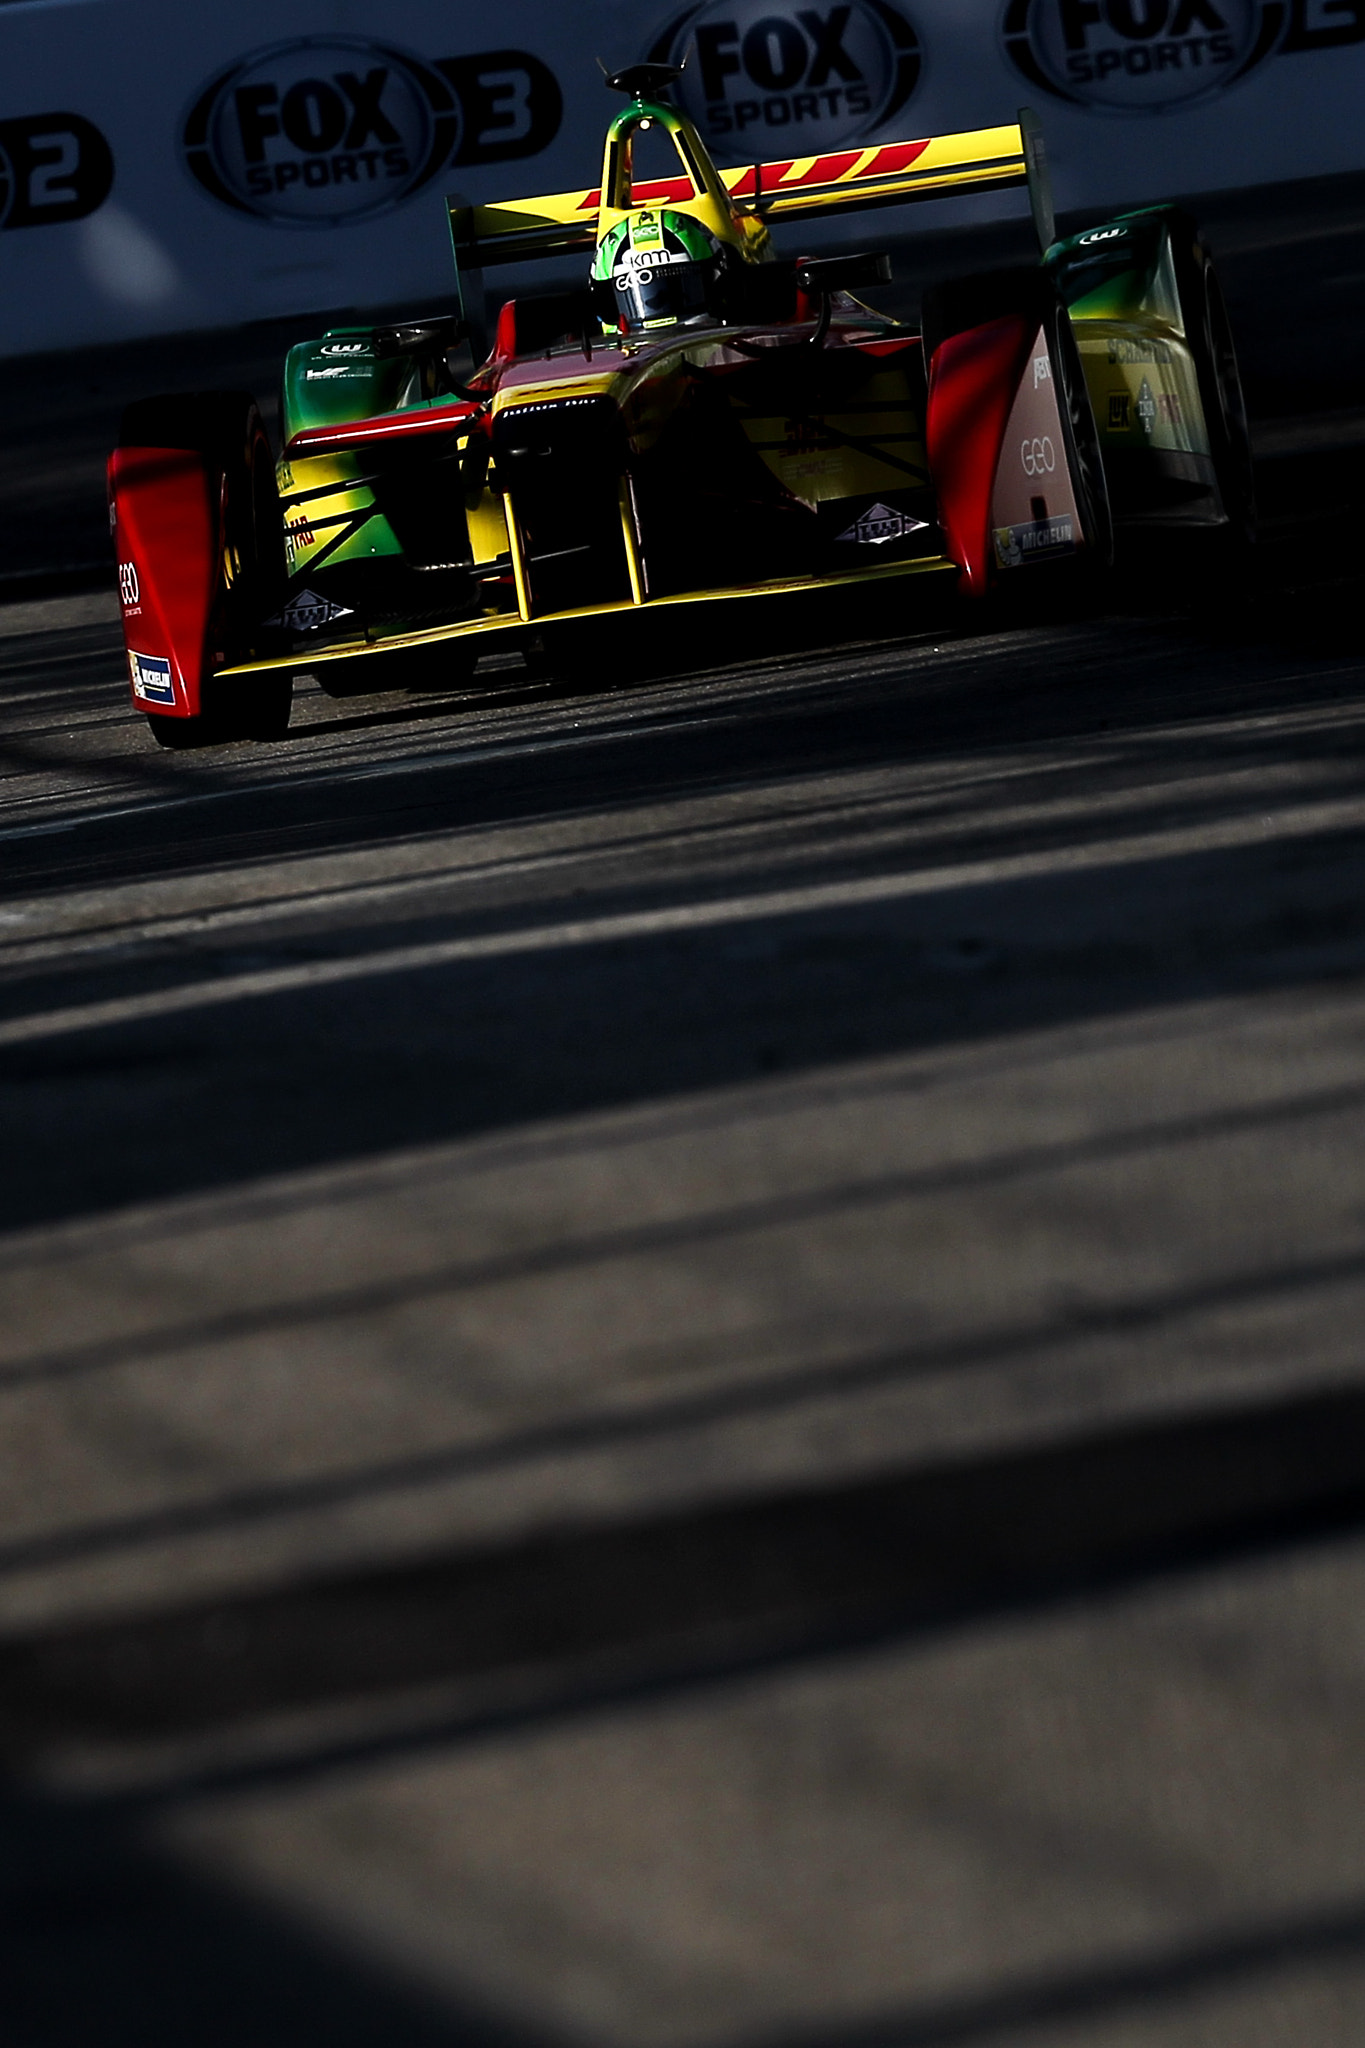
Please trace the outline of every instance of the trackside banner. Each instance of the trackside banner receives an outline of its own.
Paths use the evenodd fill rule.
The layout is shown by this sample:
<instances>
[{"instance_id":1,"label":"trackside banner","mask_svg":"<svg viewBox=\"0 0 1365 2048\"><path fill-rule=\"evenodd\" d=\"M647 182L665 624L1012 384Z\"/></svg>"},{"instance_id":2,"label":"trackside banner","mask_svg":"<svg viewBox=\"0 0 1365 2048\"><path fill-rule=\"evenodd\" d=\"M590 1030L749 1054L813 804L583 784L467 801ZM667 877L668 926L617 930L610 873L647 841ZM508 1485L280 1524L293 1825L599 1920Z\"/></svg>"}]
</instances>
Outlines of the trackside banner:
<instances>
[{"instance_id":1,"label":"trackside banner","mask_svg":"<svg viewBox=\"0 0 1365 2048\"><path fill-rule=\"evenodd\" d=\"M181 0L0 0L0 250L5 284L0 349L9 354L342 308L446 300L452 285L443 200L453 190L475 203L595 184L609 99L599 73L646 57L687 63L679 95L724 165L816 155L855 144L994 125L1028 103L1041 114L1060 208L1136 203L1185 193L1365 168L1365 0L709 0L681 7L654 0L504 0L494 9L459 0L299 0L287 11L253 0L222 9L186 8ZM938 227L1018 206L1005 197L954 201L922 215Z\"/></svg>"}]
</instances>

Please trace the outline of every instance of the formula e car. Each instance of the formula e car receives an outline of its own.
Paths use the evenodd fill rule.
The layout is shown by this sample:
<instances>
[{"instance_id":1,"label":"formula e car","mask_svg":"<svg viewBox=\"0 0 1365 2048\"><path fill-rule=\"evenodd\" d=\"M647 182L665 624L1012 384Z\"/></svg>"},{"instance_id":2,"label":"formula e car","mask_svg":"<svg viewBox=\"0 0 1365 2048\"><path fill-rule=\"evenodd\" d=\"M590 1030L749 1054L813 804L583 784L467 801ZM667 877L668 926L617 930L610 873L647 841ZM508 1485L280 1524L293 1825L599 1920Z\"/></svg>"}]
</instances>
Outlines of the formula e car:
<instances>
[{"instance_id":1,"label":"formula e car","mask_svg":"<svg viewBox=\"0 0 1365 2048\"><path fill-rule=\"evenodd\" d=\"M677 71L642 64L607 81L627 99L609 127L598 187L483 207L449 201L459 298L452 310L404 325L338 328L290 350L284 368L279 461L246 394L153 397L128 408L108 473L132 697L165 744L284 730L295 672L308 670L331 692L455 684L489 648L537 649L592 619L817 590L903 589L907 621L923 579L953 579L971 594L1109 563L1116 522L1246 532L1253 517L1248 436L1228 320L1210 263L1189 218L1168 205L1128 214L1057 240L1037 121L720 172L667 91ZM780 257L772 230L830 213L1026 184L1041 252L1035 265L947 282L926 294L919 327L900 325L854 296L890 275L885 253ZM484 271L501 264L573 256L582 265L573 287L505 301L485 360L460 384L448 366L454 343L481 330ZM633 162L649 134L671 153L666 175L636 176Z\"/></svg>"}]
</instances>

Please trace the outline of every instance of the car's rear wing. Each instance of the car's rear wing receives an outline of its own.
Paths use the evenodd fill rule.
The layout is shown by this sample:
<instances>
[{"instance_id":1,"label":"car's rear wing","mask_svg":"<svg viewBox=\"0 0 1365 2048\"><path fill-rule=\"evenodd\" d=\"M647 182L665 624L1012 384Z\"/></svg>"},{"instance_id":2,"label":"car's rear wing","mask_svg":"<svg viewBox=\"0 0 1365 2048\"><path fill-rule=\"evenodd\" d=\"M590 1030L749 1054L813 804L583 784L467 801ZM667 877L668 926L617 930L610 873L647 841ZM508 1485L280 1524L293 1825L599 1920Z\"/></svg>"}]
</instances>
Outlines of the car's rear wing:
<instances>
[{"instance_id":1,"label":"car's rear wing","mask_svg":"<svg viewBox=\"0 0 1365 2048\"><path fill-rule=\"evenodd\" d=\"M1012 124L935 138L893 143L722 171L718 173L737 211L757 214L766 221L816 216L910 202L968 191L989 191L1027 184L1040 243L1047 248L1055 238L1052 207L1039 122L1028 109ZM457 268L463 274L489 266L594 250L602 195L600 188L473 207L454 197L447 203ZM692 181L683 177L634 186L632 203L657 206L685 202L695 195Z\"/></svg>"}]
</instances>

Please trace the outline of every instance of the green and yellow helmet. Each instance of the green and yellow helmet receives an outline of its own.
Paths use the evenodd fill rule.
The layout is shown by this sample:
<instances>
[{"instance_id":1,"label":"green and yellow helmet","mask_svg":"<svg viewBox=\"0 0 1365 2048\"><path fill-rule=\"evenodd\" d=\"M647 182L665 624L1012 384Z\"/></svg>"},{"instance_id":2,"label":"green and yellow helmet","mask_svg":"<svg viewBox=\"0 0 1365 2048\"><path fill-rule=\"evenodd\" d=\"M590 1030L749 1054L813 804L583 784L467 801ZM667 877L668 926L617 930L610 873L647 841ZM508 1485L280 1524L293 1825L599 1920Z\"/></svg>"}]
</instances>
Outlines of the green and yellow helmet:
<instances>
[{"instance_id":1,"label":"green and yellow helmet","mask_svg":"<svg viewBox=\"0 0 1365 2048\"><path fill-rule=\"evenodd\" d=\"M697 221L677 211L638 208L611 228L598 246L592 270L593 282L613 287L617 323L628 331L648 330L719 315L723 256L720 242Z\"/></svg>"}]
</instances>

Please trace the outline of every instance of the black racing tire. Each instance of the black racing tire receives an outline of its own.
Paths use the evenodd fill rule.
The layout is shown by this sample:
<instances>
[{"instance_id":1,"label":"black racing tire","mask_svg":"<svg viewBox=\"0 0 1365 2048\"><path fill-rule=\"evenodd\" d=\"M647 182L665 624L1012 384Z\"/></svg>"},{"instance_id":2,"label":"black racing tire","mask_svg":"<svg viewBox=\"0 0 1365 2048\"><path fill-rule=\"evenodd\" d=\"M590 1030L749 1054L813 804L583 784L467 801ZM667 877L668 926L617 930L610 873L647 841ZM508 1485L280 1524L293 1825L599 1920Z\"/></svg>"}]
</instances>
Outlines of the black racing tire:
<instances>
[{"instance_id":1,"label":"black racing tire","mask_svg":"<svg viewBox=\"0 0 1365 2048\"><path fill-rule=\"evenodd\" d=\"M158 745L167 750L182 751L211 743L214 736L206 732L203 717L179 718L152 713L146 715L149 732Z\"/></svg>"},{"instance_id":2,"label":"black racing tire","mask_svg":"<svg viewBox=\"0 0 1365 2048\"><path fill-rule=\"evenodd\" d=\"M221 692L211 707L197 716L182 718L147 713L147 722L155 741L164 748L180 751L241 740L270 741L285 737L292 712L293 674L270 671L258 677L235 679L231 697Z\"/></svg>"},{"instance_id":3,"label":"black racing tire","mask_svg":"<svg viewBox=\"0 0 1365 2048\"><path fill-rule=\"evenodd\" d=\"M530 679L556 696L571 696L602 688L604 673L597 636L581 625L551 634L530 633L521 640L519 650Z\"/></svg>"},{"instance_id":4,"label":"black racing tire","mask_svg":"<svg viewBox=\"0 0 1365 2048\"><path fill-rule=\"evenodd\" d=\"M1194 361L1218 491L1226 521L1225 538L1234 551L1249 549L1255 541L1257 520L1252 448L1244 395L1230 321L1214 263L1190 216L1178 213L1170 221L1171 246L1187 341Z\"/></svg>"},{"instance_id":5,"label":"black racing tire","mask_svg":"<svg viewBox=\"0 0 1365 2048\"><path fill-rule=\"evenodd\" d=\"M283 526L269 441L254 398L238 391L163 395L137 401L124 409L118 445L175 449L200 454L208 465L222 470L226 484L224 553L215 601L215 628L229 662L249 658L257 649L262 623L282 600L285 583ZM158 743L176 750L237 739L276 739L287 730L292 699L292 673L272 670L253 676L209 679L199 715L181 720L149 713L149 725Z\"/></svg>"},{"instance_id":6,"label":"black racing tire","mask_svg":"<svg viewBox=\"0 0 1365 2048\"><path fill-rule=\"evenodd\" d=\"M473 678L479 655L479 648L467 640L455 640L408 651L394 659L394 685L418 696L452 694L468 688Z\"/></svg>"},{"instance_id":7,"label":"black racing tire","mask_svg":"<svg viewBox=\"0 0 1365 2048\"><path fill-rule=\"evenodd\" d=\"M219 712L230 728L230 736L265 742L283 738L288 730L292 710L293 676L291 669L266 671L257 675L235 679L232 698Z\"/></svg>"},{"instance_id":8,"label":"black racing tire","mask_svg":"<svg viewBox=\"0 0 1365 2048\"><path fill-rule=\"evenodd\" d=\"M382 657L369 653L356 659L309 663L306 656L301 655L299 661L300 672L315 683L320 691L333 701L347 702L354 698L385 694L399 687L388 675Z\"/></svg>"},{"instance_id":9,"label":"black racing tire","mask_svg":"<svg viewBox=\"0 0 1365 2048\"><path fill-rule=\"evenodd\" d=\"M476 666L479 649L462 641L368 653L350 660L319 662L309 669L306 656L299 656L300 670L311 675L323 694L337 701L403 692L414 695L452 694L468 687Z\"/></svg>"},{"instance_id":10,"label":"black racing tire","mask_svg":"<svg viewBox=\"0 0 1365 2048\"><path fill-rule=\"evenodd\" d=\"M1088 393L1083 366L1069 317L1058 299L1055 312L1046 322L1058 396L1058 406L1077 507L1087 544L1079 565L1091 582L1113 570L1115 558L1115 533L1098 428Z\"/></svg>"},{"instance_id":11,"label":"black racing tire","mask_svg":"<svg viewBox=\"0 0 1365 2048\"><path fill-rule=\"evenodd\" d=\"M921 318L926 369L941 342L949 336L1012 314L1036 320L1045 334L1054 370L1062 432L1084 545L1070 561L1034 567L1013 581L1018 590L1092 587L1112 569L1114 561L1114 528L1100 440L1070 319L1049 276L1033 266L978 274L942 284L925 293Z\"/></svg>"}]
</instances>

